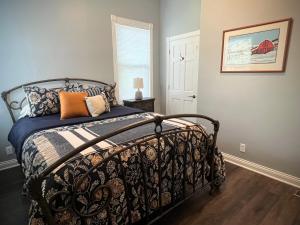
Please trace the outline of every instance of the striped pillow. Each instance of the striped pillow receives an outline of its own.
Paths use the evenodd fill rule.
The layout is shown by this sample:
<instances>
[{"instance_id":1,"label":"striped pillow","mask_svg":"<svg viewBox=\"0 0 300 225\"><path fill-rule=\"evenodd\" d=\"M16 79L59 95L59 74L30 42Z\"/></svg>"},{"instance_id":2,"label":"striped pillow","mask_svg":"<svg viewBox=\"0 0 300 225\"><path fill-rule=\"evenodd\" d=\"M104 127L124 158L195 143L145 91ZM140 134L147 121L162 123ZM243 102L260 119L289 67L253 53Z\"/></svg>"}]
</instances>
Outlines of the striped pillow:
<instances>
[{"instance_id":1,"label":"striped pillow","mask_svg":"<svg viewBox=\"0 0 300 225\"><path fill-rule=\"evenodd\" d=\"M88 96L92 96L101 95L101 93L105 93L106 96L108 101L109 102L111 107L114 106L118 105L117 100L115 94L116 83L108 85L106 85L102 87L83 84L77 82L71 83L67 82L65 86L64 90L68 92L84 92L88 93Z\"/></svg>"},{"instance_id":2,"label":"striped pillow","mask_svg":"<svg viewBox=\"0 0 300 225\"><path fill-rule=\"evenodd\" d=\"M88 96L92 96L101 95L104 91L104 89L96 86L92 87L91 87L85 90L84 91L88 93Z\"/></svg>"}]
</instances>

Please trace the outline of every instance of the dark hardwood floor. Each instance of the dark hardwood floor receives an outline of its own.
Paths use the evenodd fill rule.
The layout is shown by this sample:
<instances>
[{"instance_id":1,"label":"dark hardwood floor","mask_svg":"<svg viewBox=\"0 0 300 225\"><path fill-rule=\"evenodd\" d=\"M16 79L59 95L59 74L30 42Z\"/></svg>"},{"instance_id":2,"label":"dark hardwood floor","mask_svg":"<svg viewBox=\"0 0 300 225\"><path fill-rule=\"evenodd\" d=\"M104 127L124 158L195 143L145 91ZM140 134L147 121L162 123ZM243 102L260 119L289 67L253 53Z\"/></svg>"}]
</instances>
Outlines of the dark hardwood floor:
<instances>
[{"instance_id":1,"label":"dark hardwood floor","mask_svg":"<svg viewBox=\"0 0 300 225\"><path fill-rule=\"evenodd\" d=\"M177 208L155 223L155 225L231 225L300 225L300 198L293 194L298 190L293 187L228 163L226 164L227 174L227 180L219 192L211 196L207 193L200 193ZM0 172L0 225L23 225L27 224L28 201L21 195L22 181L19 168Z\"/></svg>"},{"instance_id":2,"label":"dark hardwood floor","mask_svg":"<svg viewBox=\"0 0 300 225\"><path fill-rule=\"evenodd\" d=\"M23 197L21 193L23 184L23 175L20 167L16 167L11 169L0 171L0 225L27 225L27 217L29 205L27 198Z\"/></svg>"}]
</instances>

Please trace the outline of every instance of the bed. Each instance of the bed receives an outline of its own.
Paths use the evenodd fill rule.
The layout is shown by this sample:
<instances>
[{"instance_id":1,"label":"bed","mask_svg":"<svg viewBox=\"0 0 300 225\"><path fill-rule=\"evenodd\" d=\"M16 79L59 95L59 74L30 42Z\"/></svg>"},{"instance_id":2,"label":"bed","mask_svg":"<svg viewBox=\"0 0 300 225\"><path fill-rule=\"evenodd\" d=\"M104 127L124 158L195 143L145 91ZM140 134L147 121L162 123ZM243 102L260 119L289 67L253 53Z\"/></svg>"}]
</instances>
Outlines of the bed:
<instances>
[{"instance_id":1,"label":"bed","mask_svg":"<svg viewBox=\"0 0 300 225\"><path fill-rule=\"evenodd\" d=\"M2 93L2 97L5 102L14 123L8 138L15 148L18 161L21 165L25 176L24 191L31 199L31 207L29 215L29 224L33 225L76 224L148 224L152 223L190 197L197 191L205 190L209 187L211 193L219 188L225 179L225 167L222 155L216 147L216 143L219 126L219 122L206 116L194 114L186 114L165 116L119 105L112 107L110 112L105 113L98 117L81 117L70 119L60 120L59 114L47 115L33 118L25 117L17 120L17 112L23 108L27 101L22 94L16 94L23 86L42 85L48 85L52 88L72 82L85 82L104 87L109 84L93 80L65 78L33 82L18 86ZM212 126L211 131L198 123L192 123L186 118L193 118L210 122Z\"/></svg>"}]
</instances>

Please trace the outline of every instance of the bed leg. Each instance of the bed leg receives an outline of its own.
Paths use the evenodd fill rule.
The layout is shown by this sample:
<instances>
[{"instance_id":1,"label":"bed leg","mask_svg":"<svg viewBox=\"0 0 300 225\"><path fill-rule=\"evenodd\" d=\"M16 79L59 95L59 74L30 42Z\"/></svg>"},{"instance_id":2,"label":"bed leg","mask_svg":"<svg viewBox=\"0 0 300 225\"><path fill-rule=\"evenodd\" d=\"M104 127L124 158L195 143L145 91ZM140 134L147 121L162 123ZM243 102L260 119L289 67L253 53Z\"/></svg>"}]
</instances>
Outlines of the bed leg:
<instances>
[{"instance_id":1,"label":"bed leg","mask_svg":"<svg viewBox=\"0 0 300 225\"><path fill-rule=\"evenodd\" d=\"M220 190L220 185L218 185L213 182L210 184L209 196L210 195L214 195L214 194L219 192Z\"/></svg>"},{"instance_id":2,"label":"bed leg","mask_svg":"<svg viewBox=\"0 0 300 225\"><path fill-rule=\"evenodd\" d=\"M210 188L209 194L212 195L215 193L220 191L220 185L212 184L211 183Z\"/></svg>"},{"instance_id":3,"label":"bed leg","mask_svg":"<svg viewBox=\"0 0 300 225\"><path fill-rule=\"evenodd\" d=\"M213 184L212 185L211 183L210 188L209 194L212 195L214 194L215 190L215 188Z\"/></svg>"}]
</instances>

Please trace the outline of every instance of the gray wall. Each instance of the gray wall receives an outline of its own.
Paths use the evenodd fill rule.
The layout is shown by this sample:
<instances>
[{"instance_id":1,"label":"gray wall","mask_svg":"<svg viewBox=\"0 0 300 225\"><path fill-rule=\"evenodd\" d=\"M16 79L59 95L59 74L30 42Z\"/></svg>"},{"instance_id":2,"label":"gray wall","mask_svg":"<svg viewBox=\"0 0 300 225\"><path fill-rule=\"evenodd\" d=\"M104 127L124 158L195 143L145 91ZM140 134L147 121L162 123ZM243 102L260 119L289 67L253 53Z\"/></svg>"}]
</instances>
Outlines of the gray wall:
<instances>
[{"instance_id":1,"label":"gray wall","mask_svg":"<svg viewBox=\"0 0 300 225\"><path fill-rule=\"evenodd\" d=\"M202 0L201 11L200 64L199 87L199 102L198 107L199 113L207 114L221 121L221 127L218 144L222 151L272 168L281 171L300 177L300 78L299 74L300 68L300 42L300 0L253 0L249 1L231 0ZM293 17L294 21L287 64L286 73L254 74L220 74L219 70L220 66L222 31L228 29L285 18ZM245 154L239 152L239 142L245 143L247 145Z\"/></svg>"},{"instance_id":2,"label":"gray wall","mask_svg":"<svg viewBox=\"0 0 300 225\"><path fill-rule=\"evenodd\" d=\"M109 0L87 1L22 1L0 0L0 92L13 86L29 81L65 76L78 76L112 82L113 78L112 52L110 14L151 22L154 26L154 92L161 101L162 111L165 111L165 90L166 66L165 61L166 37L197 30L201 27L199 93L198 112L220 119L221 127L218 144L223 151L272 168L300 177L300 143L299 139L300 129L300 78L299 73L300 41L300 2L296 0L254 0L250 1L230 0L186 0ZM222 30L279 19L293 16L294 22L286 73L276 74L219 74L220 63ZM0 162L6 159L2 150L7 143L7 134L12 124L2 101L0 101ZM246 154L239 153L239 142L247 143Z\"/></svg>"},{"instance_id":3,"label":"gray wall","mask_svg":"<svg viewBox=\"0 0 300 225\"><path fill-rule=\"evenodd\" d=\"M113 67L112 44L110 14L154 23L154 96L159 97L159 37L160 15L160 0L91 0L87 1L75 0L70 1L66 0L37 1L25 0L27 1L0 0L0 92L25 82L58 77L82 77L100 80L113 83ZM7 159L3 149L8 144L7 135L12 124L7 111L1 99L0 102L0 162ZM156 106L160 106L159 100Z\"/></svg>"},{"instance_id":4,"label":"gray wall","mask_svg":"<svg viewBox=\"0 0 300 225\"><path fill-rule=\"evenodd\" d=\"M200 28L200 12L201 0L161 0L161 7L160 11L161 25L160 36L161 40L160 49L160 73L161 103L161 111L165 112L165 105L166 75L166 38L172 36L186 33L201 29Z\"/></svg>"}]
</instances>

